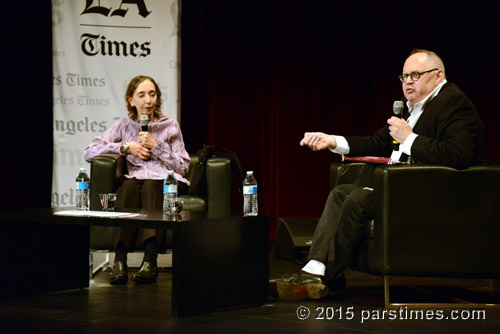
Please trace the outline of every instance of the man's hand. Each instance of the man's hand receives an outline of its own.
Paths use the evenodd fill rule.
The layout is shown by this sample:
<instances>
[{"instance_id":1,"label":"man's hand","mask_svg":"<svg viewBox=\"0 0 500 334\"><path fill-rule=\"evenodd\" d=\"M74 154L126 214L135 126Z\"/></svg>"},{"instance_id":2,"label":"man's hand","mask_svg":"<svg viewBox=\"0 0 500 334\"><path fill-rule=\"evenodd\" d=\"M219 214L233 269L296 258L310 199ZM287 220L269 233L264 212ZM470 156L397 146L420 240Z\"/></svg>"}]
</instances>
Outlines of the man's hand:
<instances>
[{"instance_id":1,"label":"man's hand","mask_svg":"<svg viewBox=\"0 0 500 334\"><path fill-rule=\"evenodd\" d=\"M409 124L404 120L394 116L389 119L388 119L387 123L391 126L389 126L390 134L398 143L402 144L411 133L413 133L413 132Z\"/></svg>"},{"instance_id":2,"label":"man's hand","mask_svg":"<svg viewBox=\"0 0 500 334\"><path fill-rule=\"evenodd\" d=\"M306 132L303 138L300 143L301 146L307 146L314 151L317 151L327 149L336 149L337 145L335 138L331 135L319 132Z\"/></svg>"}]
</instances>

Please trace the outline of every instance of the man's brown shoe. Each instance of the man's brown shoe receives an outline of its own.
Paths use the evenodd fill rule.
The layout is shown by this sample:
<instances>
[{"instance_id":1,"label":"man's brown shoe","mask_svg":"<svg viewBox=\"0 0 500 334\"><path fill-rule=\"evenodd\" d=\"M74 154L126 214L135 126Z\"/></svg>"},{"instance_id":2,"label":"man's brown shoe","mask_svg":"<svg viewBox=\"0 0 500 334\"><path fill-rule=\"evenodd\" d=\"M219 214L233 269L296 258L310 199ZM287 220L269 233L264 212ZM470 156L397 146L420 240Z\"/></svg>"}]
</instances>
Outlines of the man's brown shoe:
<instances>
[{"instance_id":1,"label":"man's brown shoe","mask_svg":"<svg viewBox=\"0 0 500 334\"><path fill-rule=\"evenodd\" d=\"M330 292L330 288L323 282L322 276L308 273L301 270L291 274L285 275L281 278L272 280L269 281L269 285L270 295L276 297L281 300L315 299L325 298Z\"/></svg>"}]
</instances>

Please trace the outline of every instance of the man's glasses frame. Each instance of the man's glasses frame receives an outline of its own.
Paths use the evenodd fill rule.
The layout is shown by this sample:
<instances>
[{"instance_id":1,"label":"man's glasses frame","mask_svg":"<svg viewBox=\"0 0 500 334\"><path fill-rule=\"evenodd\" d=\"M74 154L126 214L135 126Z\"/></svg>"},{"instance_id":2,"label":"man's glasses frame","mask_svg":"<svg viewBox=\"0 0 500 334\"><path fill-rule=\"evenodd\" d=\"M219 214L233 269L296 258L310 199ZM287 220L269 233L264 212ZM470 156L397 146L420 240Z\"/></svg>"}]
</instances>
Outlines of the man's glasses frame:
<instances>
[{"instance_id":1,"label":"man's glasses frame","mask_svg":"<svg viewBox=\"0 0 500 334\"><path fill-rule=\"evenodd\" d=\"M406 81L410 76L413 81L418 81L422 75L430 72L440 70L436 68L430 70L422 72L413 72L406 74L399 75L398 77L402 83L406 82Z\"/></svg>"}]
</instances>

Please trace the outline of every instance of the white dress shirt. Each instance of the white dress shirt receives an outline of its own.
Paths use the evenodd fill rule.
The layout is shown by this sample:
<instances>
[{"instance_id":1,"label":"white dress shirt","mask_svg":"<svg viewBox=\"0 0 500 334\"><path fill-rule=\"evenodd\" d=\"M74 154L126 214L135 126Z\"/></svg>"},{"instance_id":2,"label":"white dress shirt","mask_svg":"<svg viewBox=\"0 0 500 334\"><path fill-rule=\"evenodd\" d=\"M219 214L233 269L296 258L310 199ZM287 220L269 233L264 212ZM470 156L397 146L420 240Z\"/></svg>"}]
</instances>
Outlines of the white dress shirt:
<instances>
[{"instance_id":1,"label":"white dress shirt","mask_svg":"<svg viewBox=\"0 0 500 334\"><path fill-rule=\"evenodd\" d=\"M428 101L437 96L442 87L447 82L445 78L426 98L421 101L414 104L413 109L410 109L410 104L407 100L407 105L410 115L407 121L411 128L413 129L419 118L423 112L426 105ZM411 156L411 148L413 143L415 139L418 135L412 132L400 146L399 151L393 151L391 155L389 165L393 162L399 161L399 159L403 153L408 154L406 155ZM345 137L341 136L333 135L337 143L337 148L330 151L338 154L345 155L349 153L350 149L349 145Z\"/></svg>"}]
</instances>

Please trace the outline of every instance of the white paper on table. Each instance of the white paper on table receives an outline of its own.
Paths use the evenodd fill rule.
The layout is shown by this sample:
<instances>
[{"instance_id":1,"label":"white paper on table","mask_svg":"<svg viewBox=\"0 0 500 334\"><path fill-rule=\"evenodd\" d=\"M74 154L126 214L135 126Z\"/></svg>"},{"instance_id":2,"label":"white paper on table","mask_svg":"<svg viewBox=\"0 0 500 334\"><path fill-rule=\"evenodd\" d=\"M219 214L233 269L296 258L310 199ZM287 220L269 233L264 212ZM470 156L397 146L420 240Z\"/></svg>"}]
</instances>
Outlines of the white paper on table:
<instances>
[{"instance_id":1,"label":"white paper on table","mask_svg":"<svg viewBox=\"0 0 500 334\"><path fill-rule=\"evenodd\" d=\"M87 217L106 217L111 218L132 217L139 216L140 214L139 213L117 212L96 211L74 210L63 210L65 211L60 211L54 212L54 215L72 216Z\"/></svg>"}]
</instances>

